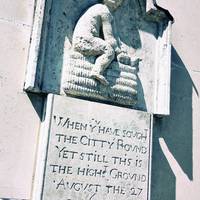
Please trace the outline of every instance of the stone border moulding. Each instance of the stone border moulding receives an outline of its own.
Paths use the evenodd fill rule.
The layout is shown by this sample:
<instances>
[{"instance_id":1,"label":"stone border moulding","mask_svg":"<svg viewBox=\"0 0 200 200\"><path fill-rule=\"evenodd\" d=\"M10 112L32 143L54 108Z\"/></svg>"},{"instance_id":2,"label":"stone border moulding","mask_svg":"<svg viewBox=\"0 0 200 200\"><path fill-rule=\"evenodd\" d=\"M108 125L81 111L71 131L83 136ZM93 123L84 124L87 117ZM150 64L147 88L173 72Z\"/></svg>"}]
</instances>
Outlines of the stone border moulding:
<instances>
[{"instance_id":1,"label":"stone border moulding","mask_svg":"<svg viewBox=\"0 0 200 200\"><path fill-rule=\"evenodd\" d=\"M42 120L38 143L37 155L35 163L36 163L35 168L35 172L33 181L33 185L31 195L31 200L40 200L42 199L43 191L44 177L46 161L47 161L47 156L49 141L49 136L50 128L52 124L52 121L51 116L53 112L53 107L55 95L51 94L49 94L46 99L44 109L43 116L43 120ZM150 125L151 133L149 139L149 143L152 144L153 134L152 135L153 129L153 116L151 113L150 121ZM151 196L151 186L150 188L151 181L149 181L148 184L148 188L149 188L147 196L147 200L151 199L150 194ZM152 164L153 163L149 162L149 170L148 175L150 178L152 169ZM153 157L152 156L152 145L150 145L149 150L149 158Z\"/></svg>"},{"instance_id":2,"label":"stone border moulding","mask_svg":"<svg viewBox=\"0 0 200 200\"><path fill-rule=\"evenodd\" d=\"M170 115L170 88L171 66L171 27L173 22L173 18L171 14L166 10L157 5L156 0L146 0L146 17L151 21L159 23L159 32L157 40L156 49L155 80L154 99L154 103L152 113L156 115ZM48 24L50 17L50 12L52 4L52 0L37 0L36 2L34 19L31 40L27 65L25 81L24 86L24 90L28 92L43 93L41 89L41 85L43 80L44 64L43 64L45 53L46 38L48 31Z\"/></svg>"}]
</instances>

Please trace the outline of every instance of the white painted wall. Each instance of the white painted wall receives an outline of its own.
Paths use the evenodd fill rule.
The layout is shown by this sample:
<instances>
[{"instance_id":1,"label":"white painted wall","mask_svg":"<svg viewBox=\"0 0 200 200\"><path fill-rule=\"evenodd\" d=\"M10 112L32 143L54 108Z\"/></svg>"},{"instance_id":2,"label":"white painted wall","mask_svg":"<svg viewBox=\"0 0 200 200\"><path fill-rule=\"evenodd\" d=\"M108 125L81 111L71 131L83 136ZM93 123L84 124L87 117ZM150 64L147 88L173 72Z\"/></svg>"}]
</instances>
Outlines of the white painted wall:
<instances>
[{"instance_id":1,"label":"white painted wall","mask_svg":"<svg viewBox=\"0 0 200 200\"><path fill-rule=\"evenodd\" d=\"M163 119L157 119L154 142L154 159L152 191L152 199L155 200L198 200L200 197L200 135L200 102L199 98L200 88L200 61L199 57L200 53L200 12L200 2L197 0L192 1L186 0L157 0L159 5L169 10L175 19L175 23L173 24L172 41L173 48L172 53L172 63L171 106L171 113L170 117ZM161 139L159 146L158 139L160 138L164 138L164 140ZM163 154L160 147L161 146L163 150Z\"/></svg>"},{"instance_id":2,"label":"white painted wall","mask_svg":"<svg viewBox=\"0 0 200 200\"><path fill-rule=\"evenodd\" d=\"M25 72L32 24L34 7L34 0L0 0L0 52L0 103L0 198L14 198L25 199L30 197L31 184L37 136L40 121L37 112L39 113L41 109L40 103L42 98L32 95L28 96L22 91Z\"/></svg>"},{"instance_id":3,"label":"white painted wall","mask_svg":"<svg viewBox=\"0 0 200 200\"><path fill-rule=\"evenodd\" d=\"M199 193L200 179L200 104L199 98L200 88L200 61L199 57L200 47L200 4L199 0L158 0L159 4L169 10L176 20L173 26L172 42L174 48L172 52L172 83L171 106L171 116L161 119L155 119L154 147L152 191L152 200L198 200L200 195ZM22 91L28 53L33 16L34 6L34 0L0 0L0 43L1 47L0 60L0 89L1 93L0 98L0 198L30 199L31 184L34 166L34 158L36 146L37 136L40 124L40 118L42 106L42 98L35 95L27 95ZM159 138L165 138L160 142L163 149L163 153L159 143Z\"/></svg>"}]
</instances>

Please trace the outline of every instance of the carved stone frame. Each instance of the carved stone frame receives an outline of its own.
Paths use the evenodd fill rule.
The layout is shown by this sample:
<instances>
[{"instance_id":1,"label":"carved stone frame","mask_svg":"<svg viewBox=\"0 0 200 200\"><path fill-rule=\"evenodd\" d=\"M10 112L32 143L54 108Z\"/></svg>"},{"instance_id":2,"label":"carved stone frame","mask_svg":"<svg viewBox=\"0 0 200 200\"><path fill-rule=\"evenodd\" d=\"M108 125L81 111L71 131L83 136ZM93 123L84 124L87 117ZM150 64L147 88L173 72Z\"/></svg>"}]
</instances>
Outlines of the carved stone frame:
<instances>
[{"instance_id":1,"label":"carved stone frame","mask_svg":"<svg viewBox=\"0 0 200 200\"><path fill-rule=\"evenodd\" d=\"M146 13L148 18L159 23L160 32L164 30L161 28L165 25L162 19L168 19L168 23L167 26L162 34L160 34L157 40L156 55L156 63L155 82L153 110L151 111L153 114L164 115L170 115L170 87L171 65L171 27L173 20L173 18L168 11L162 8L157 5L155 0L146 0ZM36 2L34 19L31 39L28 60L27 65L26 76L24 86L24 90L32 92L41 93L40 87L42 80L42 74L44 70L43 60L45 52L46 37L48 30L48 21L50 17L50 11L52 4L52 0L44 1L46 0L38 0ZM40 65L38 65L39 54L40 56Z\"/></svg>"}]
</instances>

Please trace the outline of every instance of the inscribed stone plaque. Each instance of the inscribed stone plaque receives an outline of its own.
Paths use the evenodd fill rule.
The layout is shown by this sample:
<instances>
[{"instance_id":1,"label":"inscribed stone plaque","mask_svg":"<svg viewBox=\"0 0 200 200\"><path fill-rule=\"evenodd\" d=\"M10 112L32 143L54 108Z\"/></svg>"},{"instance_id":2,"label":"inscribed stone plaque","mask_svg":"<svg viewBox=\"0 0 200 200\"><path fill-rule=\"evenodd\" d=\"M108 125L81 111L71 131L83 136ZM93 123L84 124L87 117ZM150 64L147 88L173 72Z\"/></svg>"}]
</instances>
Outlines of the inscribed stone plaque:
<instances>
[{"instance_id":1,"label":"inscribed stone plaque","mask_svg":"<svg viewBox=\"0 0 200 200\"><path fill-rule=\"evenodd\" d=\"M151 115L144 112L97 103L67 97L53 96L53 100L51 108L50 122L47 156L44 173L44 180L42 190L42 200L99 200L147 200L149 191L151 154Z\"/></svg>"}]
</instances>

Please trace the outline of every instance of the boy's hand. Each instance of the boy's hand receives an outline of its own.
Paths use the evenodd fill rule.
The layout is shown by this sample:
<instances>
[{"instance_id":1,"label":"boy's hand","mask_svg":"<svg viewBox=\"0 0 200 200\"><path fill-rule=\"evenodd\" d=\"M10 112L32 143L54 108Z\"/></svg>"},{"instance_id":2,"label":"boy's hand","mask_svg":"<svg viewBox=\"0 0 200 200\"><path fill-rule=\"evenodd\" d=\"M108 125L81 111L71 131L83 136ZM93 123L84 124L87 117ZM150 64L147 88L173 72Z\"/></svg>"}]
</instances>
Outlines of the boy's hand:
<instances>
[{"instance_id":1,"label":"boy's hand","mask_svg":"<svg viewBox=\"0 0 200 200\"><path fill-rule=\"evenodd\" d=\"M126 53L123 51L117 46L117 49L116 47L115 52L117 56L122 53Z\"/></svg>"},{"instance_id":2,"label":"boy's hand","mask_svg":"<svg viewBox=\"0 0 200 200\"><path fill-rule=\"evenodd\" d=\"M108 45L109 43L116 52L117 47L118 48L117 42L114 38L112 38L108 40L107 39Z\"/></svg>"}]
</instances>

